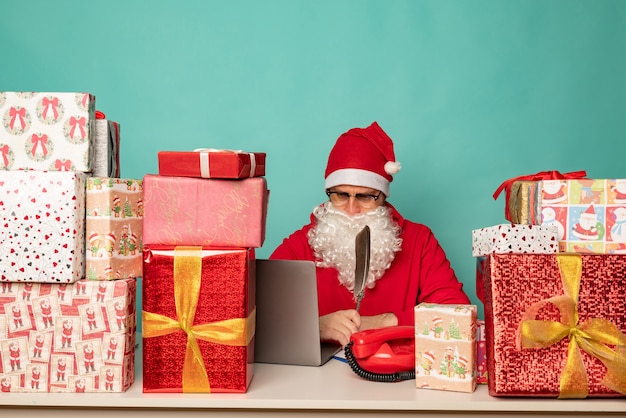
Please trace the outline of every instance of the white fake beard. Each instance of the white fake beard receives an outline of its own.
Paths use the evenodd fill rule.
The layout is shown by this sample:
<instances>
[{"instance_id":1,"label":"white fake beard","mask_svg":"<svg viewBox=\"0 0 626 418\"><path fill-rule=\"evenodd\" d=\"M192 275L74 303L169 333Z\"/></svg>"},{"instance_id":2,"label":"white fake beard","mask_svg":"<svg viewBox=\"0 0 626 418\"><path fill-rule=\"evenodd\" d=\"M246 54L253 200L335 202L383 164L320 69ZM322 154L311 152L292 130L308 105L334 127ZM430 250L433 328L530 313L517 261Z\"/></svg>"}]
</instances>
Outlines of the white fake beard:
<instances>
[{"instance_id":1,"label":"white fake beard","mask_svg":"<svg viewBox=\"0 0 626 418\"><path fill-rule=\"evenodd\" d=\"M317 260L316 264L320 267L335 267L339 273L338 277L341 284L351 291L354 289L356 260L355 249L355 238L365 225L370 226L370 268L366 284L367 288L373 288L376 282L390 266L395 257L396 252L400 251L402 240L399 236L401 232L400 227L392 220L388 208L381 206L364 214L350 216L343 212L334 208L330 202L326 202L324 205L316 207L313 212L316 219L316 224L309 232L309 243L313 249Z\"/></svg>"}]
</instances>

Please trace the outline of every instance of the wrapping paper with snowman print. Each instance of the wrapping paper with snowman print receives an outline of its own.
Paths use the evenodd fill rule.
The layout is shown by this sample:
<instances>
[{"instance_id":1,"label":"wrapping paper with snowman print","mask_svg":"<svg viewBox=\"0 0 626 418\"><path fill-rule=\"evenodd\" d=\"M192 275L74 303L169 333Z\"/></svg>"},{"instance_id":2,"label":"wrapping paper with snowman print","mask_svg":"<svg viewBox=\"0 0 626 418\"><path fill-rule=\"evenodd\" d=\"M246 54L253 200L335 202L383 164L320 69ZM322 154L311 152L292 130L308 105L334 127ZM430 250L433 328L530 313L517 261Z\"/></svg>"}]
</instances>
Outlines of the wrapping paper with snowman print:
<instances>
[{"instance_id":1,"label":"wrapping paper with snowman print","mask_svg":"<svg viewBox=\"0 0 626 418\"><path fill-rule=\"evenodd\" d=\"M93 163L93 145L95 138L95 98L92 94L80 92L0 92L0 170L38 170L91 172Z\"/></svg>"},{"instance_id":2,"label":"wrapping paper with snowman print","mask_svg":"<svg viewBox=\"0 0 626 418\"><path fill-rule=\"evenodd\" d=\"M557 180L544 180L536 182L524 182L523 186L528 190L525 194L534 198L510 205L524 215L519 218L525 219L524 223L547 226L552 224L557 228L559 241L559 251L565 252L609 254L626 254L626 179L559 179Z\"/></svg>"},{"instance_id":3,"label":"wrapping paper with snowman print","mask_svg":"<svg viewBox=\"0 0 626 418\"><path fill-rule=\"evenodd\" d=\"M415 323L416 387L420 389L431 389L464 392L474 392L476 385L476 345L477 305L457 305L420 303L414 309Z\"/></svg>"},{"instance_id":4,"label":"wrapping paper with snowman print","mask_svg":"<svg viewBox=\"0 0 626 418\"><path fill-rule=\"evenodd\" d=\"M136 278L142 276L143 260L142 224L143 210L142 180L99 177L91 177L87 179L86 196L86 278L90 280L115 280L123 278Z\"/></svg>"},{"instance_id":5,"label":"wrapping paper with snowman print","mask_svg":"<svg viewBox=\"0 0 626 418\"><path fill-rule=\"evenodd\" d=\"M550 225L546 226L536 225L503 224L477 229L472 231L472 256L477 257L484 256L492 252L501 253L555 253L558 249L558 232L556 226Z\"/></svg>"},{"instance_id":6,"label":"wrapping paper with snowman print","mask_svg":"<svg viewBox=\"0 0 626 418\"><path fill-rule=\"evenodd\" d=\"M115 281L96 281L81 280L70 284L0 282L0 392L123 392L134 382L135 372L136 312L136 279L124 279Z\"/></svg>"},{"instance_id":7,"label":"wrapping paper with snowman print","mask_svg":"<svg viewBox=\"0 0 626 418\"><path fill-rule=\"evenodd\" d=\"M0 281L55 283L72 283L85 277L85 192L86 174L81 172L43 171L0 171Z\"/></svg>"}]
</instances>

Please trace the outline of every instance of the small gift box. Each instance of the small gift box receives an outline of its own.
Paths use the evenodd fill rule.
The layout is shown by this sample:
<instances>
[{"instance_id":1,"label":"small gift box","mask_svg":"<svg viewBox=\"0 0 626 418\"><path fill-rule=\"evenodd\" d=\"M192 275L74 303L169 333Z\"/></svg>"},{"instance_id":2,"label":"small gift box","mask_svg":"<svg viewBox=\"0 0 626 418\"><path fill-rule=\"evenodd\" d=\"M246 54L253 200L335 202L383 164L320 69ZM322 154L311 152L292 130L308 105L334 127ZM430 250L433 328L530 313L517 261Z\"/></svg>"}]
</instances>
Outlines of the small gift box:
<instances>
[{"instance_id":1,"label":"small gift box","mask_svg":"<svg viewBox=\"0 0 626 418\"><path fill-rule=\"evenodd\" d=\"M254 358L255 288L254 249L213 249L198 247L168 247L146 246L144 252L143 303L143 392L246 392L253 375Z\"/></svg>"},{"instance_id":2,"label":"small gift box","mask_svg":"<svg viewBox=\"0 0 626 418\"><path fill-rule=\"evenodd\" d=\"M488 375L487 370L486 344L485 329L485 325L484 320L478 320L476 329L477 333L476 340L477 338L476 357L476 380L477 384L487 384Z\"/></svg>"},{"instance_id":3,"label":"small gift box","mask_svg":"<svg viewBox=\"0 0 626 418\"><path fill-rule=\"evenodd\" d=\"M88 172L92 171L93 145L95 137L95 96L88 93L30 92L0 92L0 115L2 123L2 132L0 136L0 169L11 170L73 171Z\"/></svg>"},{"instance_id":4,"label":"small gift box","mask_svg":"<svg viewBox=\"0 0 626 418\"><path fill-rule=\"evenodd\" d=\"M81 172L39 171L0 171L0 252L1 266L0 281L63 283L71 283L85 277L85 193L86 174Z\"/></svg>"},{"instance_id":5,"label":"small gift box","mask_svg":"<svg viewBox=\"0 0 626 418\"><path fill-rule=\"evenodd\" d=\"M96 111L95 130L93 168L91 174L92 177L103 177L120 178L120 123L106 119L106 115L100 111Z\"/></svg>"},{"instance_id":6,"label":"small gift box","mask_svg":"<svg viewBox=\"0 0 626 418\"><path fill-rule=\"evenodd\" d=\"M626 257L617 255L558 253L554 254L489 254L485 263L485 319L488 380L489 393L493 396L523 396L573 398L624 396L626 392L626 314L624 308L624 295L626 291Z\"/></svg>"},{"instance_id":7,"label":"small gift box","mask_svg":"<svg viewBox=\"0 0 626 418\"><path fill-rule=\"evenodd\" d=\"M477 229L472 231L472 255L475 257L484 256L492 252L501 253L555 253L558 249L558 239L556 227L552 226L529 225L507 224L499 225Z\"/></svg>"},{"instance_id":8,"label":"small gift box","mask_svg":"<svg viewBox=\"0 0 626 418\"><path fill-rule=\"evenodd\" d=\"M177 245L199 245L217 247L260 248L265 239L267 208L269 193L264 176L237 180L191 178L193 177L175 177L147 174L143 178L144 197L143 244Z\"/></svg>"},{"instance_id":9,"label":"small gift box","mask_svg":"<svg viewBox=\"0 0 626 418\"><path fill-rule=\"evenodd\" d=\"M158 151L159 174L165 176L185 176L190 177L234 179L250 177L265 176L265 168L266 154L258 152L245 152L238 150L199 149L192 151Z\"/></svg>"},{"instance_id":10,"label":"small gift box","mask_svg":"<svg viewBox=\"0 0 626 418\"><path fill-rule=\"evenodd\" d=\"M474 392L476 384L475 368L477 307L473 305L452 305L421 303L415 307L415 343L416 365L416 388L431 389L465 392Z\"/></svg>"},{"instance_id":11,"label":"small gift box","mask_svg":"<svg viewBox=\"0 0 626 418\"><path fill-rule=\"evenodd\" d=\"M143 213L143 192L141 180L112 178L92 177L87 179L86 194L86 278L90 280L115 280L123 278L136 278L142 276L143 258L142 223Z\"/></svg>"},{"instance_id":12,"label":"small gift box","mask_svg":"<svg viewBox=\"0 0 626 418\"><path fill-rule=\"evenodd\" d=\"M127 279L109 282L93 282L82 280L68 284L2 282L0 296L0 384L3 392L123 392L134 383L136 326L136 279Z\"/></svg>"}]
</instances>

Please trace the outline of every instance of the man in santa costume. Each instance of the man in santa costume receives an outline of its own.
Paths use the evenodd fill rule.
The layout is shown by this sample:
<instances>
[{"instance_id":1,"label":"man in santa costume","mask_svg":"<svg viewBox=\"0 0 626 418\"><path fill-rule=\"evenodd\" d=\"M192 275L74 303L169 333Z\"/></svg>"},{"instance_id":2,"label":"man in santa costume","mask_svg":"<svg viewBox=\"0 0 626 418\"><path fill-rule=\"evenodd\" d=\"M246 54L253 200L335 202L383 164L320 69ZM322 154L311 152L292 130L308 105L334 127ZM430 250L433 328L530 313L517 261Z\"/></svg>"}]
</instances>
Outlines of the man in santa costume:
<instances>
[{"instance_id":1,"label":"man in santa costume","mask_svg":"<svg viewBox=\"0 0 626 418\"><path fill-rule=\"evenodd\" d=\"M388 201L392 176L400 170L400 164L396 161L392 140L375 121L366 128L350 129L339 137L330 153L325 173L325 189L329 200L313 209L309 223L286 238L271 254L271 259L294 259L315 261L317 266L317 281L321 339L339 341L342 346L348 343L352 332L387 326L414 324L414 306L422 302L454 304L470 304L469 300L455 274L444 251L428 227L405 219ZM369 225L371 238L370 267L365 293L358 313L355 309L354 287L355 281L355 236L365 225Z\"/></svg>"}]
</instances>

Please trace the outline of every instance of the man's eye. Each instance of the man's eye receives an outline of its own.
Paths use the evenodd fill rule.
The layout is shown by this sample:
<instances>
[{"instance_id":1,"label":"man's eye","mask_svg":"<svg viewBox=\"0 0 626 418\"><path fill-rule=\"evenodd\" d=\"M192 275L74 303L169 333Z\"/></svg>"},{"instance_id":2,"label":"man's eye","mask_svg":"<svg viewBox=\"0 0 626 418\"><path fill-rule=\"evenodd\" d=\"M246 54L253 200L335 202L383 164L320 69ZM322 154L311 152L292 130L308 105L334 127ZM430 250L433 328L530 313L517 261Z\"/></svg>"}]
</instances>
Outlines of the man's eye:
<instances>
[{"instance_id":1,"label":"man's eye","mask_svg":"<svg viewBox=\"0 0 626 418\"><path fill-rule=\"evenodd\" d=\"M340 193L337 193L340 198L345 199L349 199L350 195L348 193L342 192L338 192Z\"/></svg>"}]
</instances>

